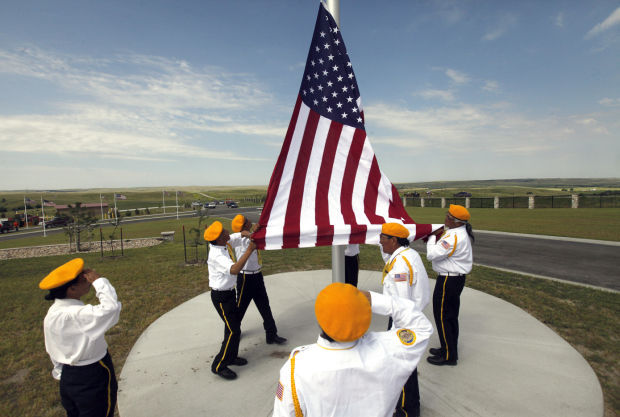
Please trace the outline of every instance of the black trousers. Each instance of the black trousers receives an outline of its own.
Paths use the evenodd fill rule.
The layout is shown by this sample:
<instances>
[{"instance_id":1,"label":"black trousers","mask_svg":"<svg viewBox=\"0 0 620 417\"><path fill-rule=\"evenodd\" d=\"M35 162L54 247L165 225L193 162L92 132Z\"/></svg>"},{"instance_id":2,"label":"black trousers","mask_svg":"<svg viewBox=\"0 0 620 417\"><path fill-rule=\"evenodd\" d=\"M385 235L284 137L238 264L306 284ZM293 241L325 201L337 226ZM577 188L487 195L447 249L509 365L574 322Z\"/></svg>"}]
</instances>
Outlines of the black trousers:
<instances>
[{"instance_id":1,"label":"black trousers","mask_svg":"<svg viewBox=\"0 0 620 417\"><path fill-rule=\"evenodd\" d=\"M357 287L358 282L359 268L359 254L352 256L345 256L345 282L354 286Z\"/></svg>"},{"instance_id":2,"label":"black trousers","mask_svg":"<svg viewBox=\"0 0 620 417\"><path fill-rule=\"evenodd\" d=\"M211 296L212 302L224 324L224 338L219 353L216 355L212 364L212 371L217 372L232 363L233 360L237 358L240 338L240 321L236 304L235 289L225 291L211 290Z\"/></svg>"},{"instance_id":3,"label":"black trousers","mask_svg":"<svg viewBox=\"0 0 620 417\"><path fill-rule=\"evenodd\" d=\"M459 326L458 319L460 304L460 296L465 285L466 275L454 276L438 275L433 294L433 312L442 351L446 360L458 360L458 345Z\"/></svg>"},{"instance_id":4,"label":"black trousers","mask_svg":"<svg viewBox=\"0 0 620 417\"><path fill-rule=\"evenodd\" d=\"M118 387L113 364L110 356L107 352L103 359L92 364L84 366L77 366L63 365L60 383L60 392L61 402L66 411L68 417L113 417L116 404Z\"/></svg>"},{"instance_id":5,"label":"black trousers","mask_svg":"<svg viewBox=\"0 0 620 417\"><path fill-rule=\"evenodd\" d=\"M417 367L409 377L401 391L394 415L398 417L405 416L414 416L418 414L420 409L420 399L418 378ZM388 324L388 330L391 329L393 321L390 316Z\"/></svg>"},{"instance_id":6,"label":"black trousers","mask_svg":"<svg viewBox=\"0 0 620 417\"><path fill-rule=\"evenodd\" d=\"M268 337L277 335L277 329L269 303L268 297L264 283L262 272L253 274L239 273L237 276L237 304L239 321L241 322L251 301L253 300L263 320L263 327Z\"/></svg>"}]
</instances>

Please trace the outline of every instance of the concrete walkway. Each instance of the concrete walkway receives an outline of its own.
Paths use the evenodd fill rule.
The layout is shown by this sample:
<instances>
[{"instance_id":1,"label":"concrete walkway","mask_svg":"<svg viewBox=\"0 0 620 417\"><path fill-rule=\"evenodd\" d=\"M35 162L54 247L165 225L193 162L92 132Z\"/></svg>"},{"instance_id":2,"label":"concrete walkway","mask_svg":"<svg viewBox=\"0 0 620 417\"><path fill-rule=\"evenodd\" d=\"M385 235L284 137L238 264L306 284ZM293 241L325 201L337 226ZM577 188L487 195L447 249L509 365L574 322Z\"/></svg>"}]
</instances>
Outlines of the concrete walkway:
<instances>
[{"instance_id":1,"label":"concrete walkway","mask_svg":"<svg viewBox=\"0 0 620 417\"><path fill-rule=\"evenodd\" d=\"M240 354L250 362L246 367L232 367L240 375L236 381L226 381L211 373L210 364L219 349L223 335L223 325L211 302L209 292L199 295L162 316L145 331L131 351L120 375L118 404L121 417L167 417L184 416L237 417L270 416L280 369L293 347L316 342L318 330L313 311L314 300L319 291L331 282L331 271L323 270L272 275L264 278L280 335L289 338L289 344L282 346L266 345L260 317L255 307L250 307L243 322ZM419 366L419 376L423 417L482 416L520 417L524 416L603 417L603 395L596 375L580 354L550 329L517 307L499 299L466 287L461 297L459 364L455 367L435 367L422 360ZM380 291L381 273L372 271L360 271L359 288ZM388 319L374 315L371 330L384 331ZM429 347L439 346L436 332L432 337ZM432 306L424 310L432 322Z\"/></svg>"}]
</instances>

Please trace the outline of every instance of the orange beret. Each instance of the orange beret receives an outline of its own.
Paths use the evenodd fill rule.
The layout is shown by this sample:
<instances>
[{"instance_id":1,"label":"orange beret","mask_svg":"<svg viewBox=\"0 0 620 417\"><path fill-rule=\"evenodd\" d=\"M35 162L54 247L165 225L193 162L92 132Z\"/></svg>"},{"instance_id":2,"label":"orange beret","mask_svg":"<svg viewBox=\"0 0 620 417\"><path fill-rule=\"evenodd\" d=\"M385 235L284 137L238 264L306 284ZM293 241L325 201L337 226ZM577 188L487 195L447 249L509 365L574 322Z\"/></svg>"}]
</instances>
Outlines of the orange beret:
<instances>
[{"instance_id":1,"label":"orange beret","mask_svg":"<svg viewBox=\"0 0 620 417\"><path fill-rule=\"evenodd\" d=\"M61 286L76 278L83 270L84 264L84 260L81 258L76 258L70 261L69 261L55 269L44 278L39 284L40 289L46 290L50 290Z\"/></svg>"},{"instance_id":2,"label":"orange beret","mask_svg":"<svg viewBox=\"0 0 620 417\"><path fill-rule=\"evenodd\" d=\"M398 223L384 223L381 232L384 234L401 238L408 238L410 233L408 229L402 225Z\"/></svg>"},{"instance_id":3,"label":"orange beret","mask_svg":"<svg viewBox=\"0 0 620 417\"><path fill-rule=\"evenodd\" d=\"M232 231L236 233L241 231L242 228L245 222L245 218L243 215L239 214L237 215L236 215L232 221L231 226Z\"/></svg>"},{"instance_id":4,"label":"orange beret","mask_svg":"<svg viewBox=\"0 0 620 417\"><path fill-rule=\"evenodd\" d=\"M467 221L471 218L471 216L468 210L464 207L460 205L455 205L451 204L449 207L449 213L454 217L460 220Z\"/></svg>"},{"instance_id":5,"label":"orange beret","mask_svg":"<svg viewBox=\"0 0 620 417\"><path fill-rule=\"evenodd\" d=\"M353 341L363 336L370 326L371 318L371 308L370 303L366 296L353 285L337 282L329 285L322 290L318 295L315 302L315 314L319 325L326 334L336 341L343 342Z\"/></svg>"},{"instance_id":6,"label":"orange beret","mask_svg":"<svg viewBox=\"0 0 620 417\"><path fill-rule=\"evenodd\" d=\"M207 241L213 241L217 240L220 236L222 232L223 228L222 224L220 221L216 221L213 223L208 227L206 229L204 233L204 239Z\"/></svg>"}]
</instances>

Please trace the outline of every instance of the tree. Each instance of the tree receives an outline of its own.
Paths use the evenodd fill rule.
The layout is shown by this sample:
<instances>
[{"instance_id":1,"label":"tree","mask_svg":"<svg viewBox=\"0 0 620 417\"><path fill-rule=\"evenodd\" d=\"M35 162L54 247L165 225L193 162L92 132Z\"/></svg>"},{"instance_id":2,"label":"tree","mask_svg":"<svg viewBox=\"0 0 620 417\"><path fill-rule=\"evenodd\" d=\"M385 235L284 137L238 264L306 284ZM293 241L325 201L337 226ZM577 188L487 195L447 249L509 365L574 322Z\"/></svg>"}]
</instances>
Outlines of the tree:
<instances>
[{"instance_id":1,"label":"tree","mask_svg":"<svg viewBox=\"0 0 620 417\"><path fill-rule=\"evenodd\" d=\"M114 241L116 238L116 233L120 226L122 222L122 216L118 216L115 220L114 224L114 228L108 237L109 237L110 241L109 242L112 254L113 257L114 255Z\"/></svg>"},{"instance_id":2,"label":"tree","mask_svg":"<svg viewBox=\"0 0 620 417\"><path fill-rule=\"evenodd\" d=\"M89 211L81 206L81 202L77 202L73 205L69 204L69 216L73 221L63 228L65 232L71 240L76 242L76 251L81 251L81 242L84 234L89 235L92 237L94 228L98 218L92 216Z\"/></svg>"},{"instance_id":3,"label":"tree","mask_svg":"<svg viewBox=\"0 0 620 417\"><path fill-rule=\"evenodd\" d=\"M199 211L199 215L197 227L193 227L188 231L190 238L190 246L195 248L195 256L194 263L198 262L198 248L203 245L205 245L205 242L203 238L204 228L202 224L207 221L208 217L208 209L204 209Z\"/></svg>"}]
</instances>

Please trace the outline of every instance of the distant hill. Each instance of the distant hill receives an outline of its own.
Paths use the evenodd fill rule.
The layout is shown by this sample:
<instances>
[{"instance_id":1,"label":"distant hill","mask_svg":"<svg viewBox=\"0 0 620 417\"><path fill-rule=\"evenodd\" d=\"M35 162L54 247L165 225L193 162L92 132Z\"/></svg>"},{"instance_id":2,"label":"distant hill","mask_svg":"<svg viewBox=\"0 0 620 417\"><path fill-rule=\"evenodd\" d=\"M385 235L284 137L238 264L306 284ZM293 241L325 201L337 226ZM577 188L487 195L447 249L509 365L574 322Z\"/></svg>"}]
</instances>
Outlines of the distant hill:
<instances>
[{"instance_id":1,"label":"distant hill","mask_svg":"<svg viewBox=\"0 0 620 417\"><path fill-rule=\"evenodd\" d=\"M431 189L454 188L489 187L505 187L509 186L518 187L525 187L566 188L588 187L607 188L615 188L620 187L620 178L527 178L523 179L509 179L487 180L455 181L438 181L424 182L404 183L394 184L399 189L411 189L420 188Z\"/></svg>"}]
</instances>

